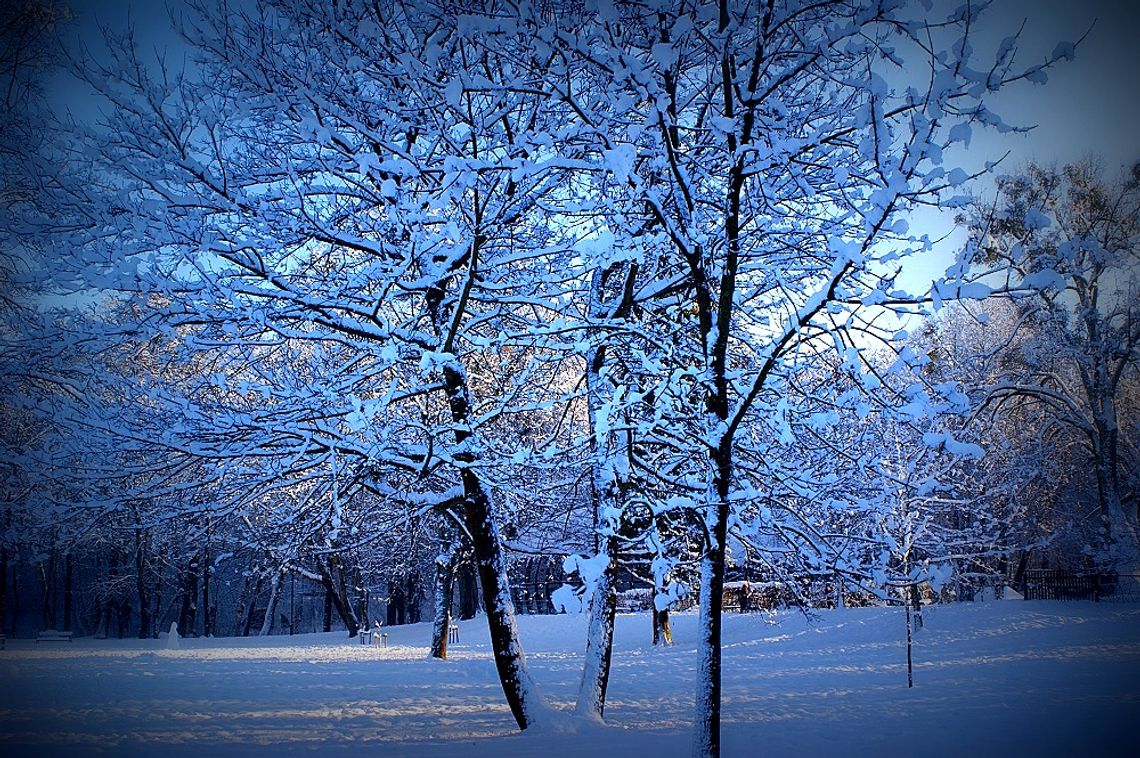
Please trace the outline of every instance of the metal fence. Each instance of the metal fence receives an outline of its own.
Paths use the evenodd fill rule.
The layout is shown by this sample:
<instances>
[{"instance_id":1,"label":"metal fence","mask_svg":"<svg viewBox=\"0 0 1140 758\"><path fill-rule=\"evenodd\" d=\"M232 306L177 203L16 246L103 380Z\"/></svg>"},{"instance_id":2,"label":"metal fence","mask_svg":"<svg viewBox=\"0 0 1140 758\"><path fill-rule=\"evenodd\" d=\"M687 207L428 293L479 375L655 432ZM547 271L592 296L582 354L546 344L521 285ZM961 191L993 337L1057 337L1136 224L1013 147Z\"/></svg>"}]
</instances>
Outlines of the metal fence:
<instances>
[{"instance_id":1,"label":"metal fence","mask_svg":"<svg viewBox=\"0 0 1140 758\"><path fill-rule=\"evenodd\" d=\"M1038 569L1025 571L1022 589L1022 594L1026 600L1082 600L1122 602L1140 602L1140 575L1099 574L1080 574L1068 571Z\"/></svg>"}]
</instances>

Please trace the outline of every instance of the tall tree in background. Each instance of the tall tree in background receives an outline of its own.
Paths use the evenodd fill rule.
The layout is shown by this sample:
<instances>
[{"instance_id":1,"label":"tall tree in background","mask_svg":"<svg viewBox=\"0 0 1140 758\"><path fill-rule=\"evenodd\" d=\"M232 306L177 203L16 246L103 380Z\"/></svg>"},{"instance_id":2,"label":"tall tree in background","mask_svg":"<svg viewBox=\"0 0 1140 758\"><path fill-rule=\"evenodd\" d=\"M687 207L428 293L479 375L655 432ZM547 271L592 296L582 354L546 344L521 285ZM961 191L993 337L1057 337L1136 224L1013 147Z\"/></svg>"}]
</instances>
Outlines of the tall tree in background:
<instances>
[{"instance_id":1,"label":"tall tree in background","mask_svg":"<svg viewBox=\"0 0 1140 758\"><path fill-rule=\"evenodd\" d=\"M1128 439L1120 408L1128 385L1136 381L1140 349L1140 167L1115 182L1089 162L1056 168L1033 165L1000 181L994 204L977 210L971 220L971 242L968 250L983 272L995 271L1031 294L1021 304L1021 318L1033 335L1020 346L1017 361L1009 361L1007 374L989 390L994 403L1031 403L1040 407L1052 424L1068 430L1084 451L1095 478L1095 501L1112 549L1112 568L1123 574L1140 575L1135 461L1128 457L1136 442Z\"/></svg>"}]
</instances>

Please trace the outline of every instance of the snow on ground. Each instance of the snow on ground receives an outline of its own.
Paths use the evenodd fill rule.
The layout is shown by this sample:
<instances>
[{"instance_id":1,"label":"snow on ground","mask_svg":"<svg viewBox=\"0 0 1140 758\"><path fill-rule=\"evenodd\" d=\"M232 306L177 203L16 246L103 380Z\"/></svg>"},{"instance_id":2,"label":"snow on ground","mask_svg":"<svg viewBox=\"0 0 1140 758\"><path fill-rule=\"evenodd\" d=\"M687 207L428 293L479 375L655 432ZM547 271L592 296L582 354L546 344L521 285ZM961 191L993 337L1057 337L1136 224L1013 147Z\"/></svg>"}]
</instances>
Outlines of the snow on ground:
<instances>
[{"instance_id":1,"label":"snow on ground","mask_svg":"<svg viewBox=\"0 0 1140 758\"><path fill-rule=\"evenodd\" d=\"M460 623L461 637L447 662L427 660L428 624L390 628L387 649L364 647L340 633L245 639L182 639L179 650L167 650L164 640L77 640L71 644L10 640L0 655L0 753L6 756L292 756L296 755L411 756L687 756L695 673L695 615L674 615L675 648L653 649L648 614L619 616L606 726L584 724L562 713L524 734L516 733L495 675L484 618ZM793 611L770 618L757 614L725 616L723 741L725 756L891 756L1140 755L1140 605L1034 602L960 604L928 608L914 644L915 688L906 689L903 611L883 608L822 611L812 621ZM584 617L542 616L519 618L533 676L557 710L571 711L581 666Z\"/></svg>"}]
</instances>

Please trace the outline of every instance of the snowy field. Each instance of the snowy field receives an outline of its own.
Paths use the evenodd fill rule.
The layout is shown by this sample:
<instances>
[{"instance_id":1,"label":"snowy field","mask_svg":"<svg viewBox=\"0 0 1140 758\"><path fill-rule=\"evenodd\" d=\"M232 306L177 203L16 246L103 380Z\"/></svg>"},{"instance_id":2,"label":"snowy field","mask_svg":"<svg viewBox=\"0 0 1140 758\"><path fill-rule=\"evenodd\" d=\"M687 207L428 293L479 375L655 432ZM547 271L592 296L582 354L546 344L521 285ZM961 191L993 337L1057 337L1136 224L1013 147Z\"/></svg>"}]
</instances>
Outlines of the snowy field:
<instances>
[{"instance_id":1,"label":"snowy field","mask_svg":"<svg viewBox=\"0 0 1140 758\"><path fill-rule=\"evenodd\" d=\"M167 650L163 641L114 640L45 644L10 639L0 658L0 754L7 756L291 756L295 755L410 756L687 756L695 667L693 614L675 616L675 648L652 648L647 615L619 616L606 727L584 724L557 712L540 728L517 734L497 683L483 618L461 623L461 640L446 663L425 659L430 631L426 624L392 628L387 649L362 647L339 633L253 639L182 640L180 650ZM824 611L810 621L797 614L726 616L723 735L725 756L941 756L1140 755L1140 605L1008 601L927 608L926 627L915 636L915 689L906 689L903 611L897 608ZM584 617L521 617L522 636L534 677L556 710L571 710L580 670Z\"/></svg>"}]
</instances>

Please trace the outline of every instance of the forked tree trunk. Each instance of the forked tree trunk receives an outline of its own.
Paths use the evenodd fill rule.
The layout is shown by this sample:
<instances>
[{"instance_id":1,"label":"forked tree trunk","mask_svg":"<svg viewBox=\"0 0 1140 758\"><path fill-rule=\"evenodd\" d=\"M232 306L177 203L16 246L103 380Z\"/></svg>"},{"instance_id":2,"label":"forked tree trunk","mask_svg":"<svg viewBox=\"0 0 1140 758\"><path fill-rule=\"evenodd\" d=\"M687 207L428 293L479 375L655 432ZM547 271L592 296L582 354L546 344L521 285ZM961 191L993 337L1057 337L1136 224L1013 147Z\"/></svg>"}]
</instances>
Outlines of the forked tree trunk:
<instances>
[{"instance_id":1,"label":"forked tree trunk","mask_svg":"<svg viewBox=\"0 0 1140 758\"><path fill-rule=\"evenodd\" d=\"M343 572L339 572L339 582L334 579L333 572L338 568L339 560L334 553L324 562L318 557L316 561L316 567L321 578L322 583L338 615L348 630L348 636L355 636L360 631L360 624L347 599L343 594L344 590L344 581Z\"/></svg>"}]
</instances>

